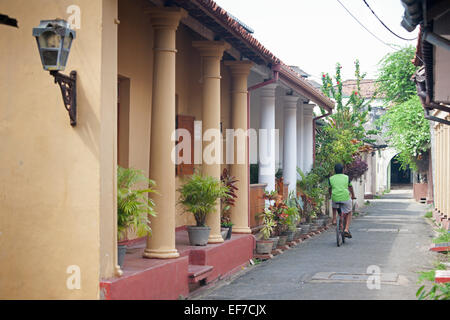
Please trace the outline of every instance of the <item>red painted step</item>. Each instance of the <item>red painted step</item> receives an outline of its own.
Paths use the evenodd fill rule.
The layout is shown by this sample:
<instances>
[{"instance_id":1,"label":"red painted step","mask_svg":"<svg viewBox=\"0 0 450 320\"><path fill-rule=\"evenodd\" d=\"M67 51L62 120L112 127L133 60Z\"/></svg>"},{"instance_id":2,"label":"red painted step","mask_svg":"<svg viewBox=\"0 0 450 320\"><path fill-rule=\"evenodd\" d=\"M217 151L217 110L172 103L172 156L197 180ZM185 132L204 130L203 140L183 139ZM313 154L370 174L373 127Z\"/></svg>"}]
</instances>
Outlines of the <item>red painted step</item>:
<instances>
[{"instance_id":1,"label":"red painted step","mask_svg":"<svg viewBox=\"0 0 450 320\"><path fill-rule=\"evenodd\" d=\"M450 270L436 270L435 275L435 282L442 283L446 283L450 282Z\"/></svg>"},{"instance_id":2,"label":"red painted step","mask_svg":"<svg viewBox=\"0 0 450 320\"><path fill-rule=\"evenodd\" d=\"M446 252L450 251L450 243L448 242L444 243L441 243L432 245L430 248L431 251L440 252Z\"/></svg>"},{"instance_id":3,"label":"red painted step","mask_svg":"<svg viewBox=\"0 0 450 320\"><path fill-rule=\"evenodd\" d=\"M188 267L188 273L189 283L197 283L202 280L207 279L207 278L212 272L214 268L213 266L203 265L191 265L191 263Z\"/></svg>"}]
</instances>

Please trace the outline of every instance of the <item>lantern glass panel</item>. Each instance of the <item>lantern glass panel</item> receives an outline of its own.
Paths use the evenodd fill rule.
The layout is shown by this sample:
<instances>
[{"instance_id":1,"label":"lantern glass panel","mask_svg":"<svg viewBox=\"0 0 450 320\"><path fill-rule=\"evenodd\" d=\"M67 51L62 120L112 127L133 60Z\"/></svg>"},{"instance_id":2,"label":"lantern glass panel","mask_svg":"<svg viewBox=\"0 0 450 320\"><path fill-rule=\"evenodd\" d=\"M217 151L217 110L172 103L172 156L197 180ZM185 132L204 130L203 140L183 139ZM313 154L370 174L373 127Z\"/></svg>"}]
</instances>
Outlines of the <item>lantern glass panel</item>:
<instances>
[{"instance_id":1,"label":"lantern glass panel","mask_svg":"<svg viewBox=\"0 0 450 320\"><path fill-rule=\"evenodd\" d=\"M42 33L39 37L39 44L41 48L54 48L56 49L60 47L61 40L61 36L51 31L47 31Z\"/></svg>"},{"instance_id":2,"label":"lantern glass panel","mask_svg":"<svg viewBox=\"0 0 450 320\"><path fill-rule=\"evenodd\" d=\"M62 50L60 60L60 66L61 68L65 68L67 61L69 51L65 50Z\"/></svg>"},{"instance_id":3,"label":"lantern glass panel","mask_svg":"<svg viewBox=\"0 0 450 320\"><path fill-rule=\"evenodd\" d=\"M64 38L64 42L63 47L65 49L69 49L70 47L70 45L73 39L73 36L70 34Z\"/></svg>"},{"instance_id":4,"label":"lantern glass panel","mask_svg":"<svg viewBox=\"0 0 450 320\"><path fill-rule=\"evenodd\" d=\"M42 50L42 55L43 61L45 66L53 66L57 65L58 51L56 50Z\"/></svg>"}]
</instances>

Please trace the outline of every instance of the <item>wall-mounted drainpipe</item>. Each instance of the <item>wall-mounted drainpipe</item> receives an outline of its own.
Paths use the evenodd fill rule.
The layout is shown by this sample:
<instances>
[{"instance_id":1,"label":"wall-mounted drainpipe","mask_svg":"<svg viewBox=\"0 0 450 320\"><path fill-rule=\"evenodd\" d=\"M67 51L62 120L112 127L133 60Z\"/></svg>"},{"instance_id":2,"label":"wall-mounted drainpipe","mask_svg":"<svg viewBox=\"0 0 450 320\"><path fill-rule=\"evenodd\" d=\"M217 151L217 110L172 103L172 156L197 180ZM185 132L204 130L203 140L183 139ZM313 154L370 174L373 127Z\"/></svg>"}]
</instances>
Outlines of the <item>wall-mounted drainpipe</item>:
<instances>
[{"instance_id":1,"label":"wall-mounted drainpipe","mask_svg":"<svg viewBox=\"0 0 450 320\"><path fill-rule=\"evenodd\" d=\"M278 81L279 77L279 66L276 66L272 68L273 74L272 78L247 88L247 133L250 128L250 97L251 91L252 91L270 84L275 83ZM247 135L247 160L248 166L247 170L249 185L250 185L250 159L249 155L250 147L249 135ZM250 186L248 188L248 212L249 226L250 224Z\"/></svg>"}]
</instances>

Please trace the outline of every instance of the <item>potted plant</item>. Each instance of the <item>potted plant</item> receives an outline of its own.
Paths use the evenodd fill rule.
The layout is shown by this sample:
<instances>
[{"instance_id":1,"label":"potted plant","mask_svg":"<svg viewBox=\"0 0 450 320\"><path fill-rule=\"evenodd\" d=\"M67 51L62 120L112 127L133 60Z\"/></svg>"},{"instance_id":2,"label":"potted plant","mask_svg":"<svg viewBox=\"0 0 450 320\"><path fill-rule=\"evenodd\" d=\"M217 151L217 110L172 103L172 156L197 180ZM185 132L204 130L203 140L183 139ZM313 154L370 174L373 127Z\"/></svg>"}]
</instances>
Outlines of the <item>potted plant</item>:
<instances>
[{"instance_id":1,"label":"potted plant","mask_svg":"<svg viewBox=\"0 0 450 320\"><path fill-rule=\"evenodd\" d=\"M256 241L256 254L270 254L273 249L273 240L269 240L274 228L276 227L276 223L274 219L272 211L266 208L262 214L262 220L263 222L262 227L260 230L262 237L261 239Z\"/></svg>"},{"instance_id":2,"label":"potted plant","mask_svg":"<svg viewBox=\"0 0 450 320\"><path fill-rule=\"evenodd\" d=\"M289 193L289 198L285 201L286 207L283 211L282 219L282 223L286 226L286 230L284 231L283 235L287 235L287 242L290 242L294 240L294 237L297 231L297 224L300 217L299 209L297 200L295 196L295 192L293 191Z\"/></svg>"},{"instance_id":3,"label":"potted plant","mask_svg":"<svg viewBox=\"0 0 450 320\"><path fill-rule=\"evenodd\" d=\"M217 203L217 200L225 196L228 188L222 185L220 181L210 176L203 176L197 173L193 173L179 190L180 194L179 202L183 205L186 211L192 213L196 221L196 226L188 226L188 233L191 246L192 245L203 246L207 244L210 232L210 227L206 225L206 216L213 211Z\"/></svg>"},{"instance_id":4,"label":"potted plant","mask_svg":"<svg viewBox=\"0 0 450 320\"><path fill-rule=\"evenodd\" d=\"M224 240L228 240L231 239L232 231L232 226L234 225L229 218L230 217L223 217L221 220L221 225L222 231L227 232L223 234L225 235Z\"/></svg>"},{"instance_id":5,"label":"potted plant","mask_svg":"<svg viewBox=\"0 0 450 320\"><path fill-rule=\"evenodd\" d=\"M118 250L118 262L120 267L122 267L124 258L126 251L127 232L130 228L134 228L139 237L151 232L149 219L149 215L156 216L154 209L154 201L147 195L156 192L153 188L155 184L152 180L148 179L142 171L131 168L125 168L118 166L117 177L118 187L117 194Z\"/></svg>"},{"instance_id":6,"label":"potted plant","mask_svg":"<svg viewBox=\"0 0 450 320\"><path fill-rule=\"evenodd\" d=\"M224 186L228 188L225 196L221 198L221 226L223 229L227 229L227 233L224 239L228 241L231 237L233 224L231 221L230 212L231 208L235 205L235 199L237 198L236 191L239 189L235 186L238 181L235 177L230 175L227 169L228 168L224 168L221 177L221 181Z\"/></svg>"},{"instance_id":7,"label":"potted plant","mask_svg":"<svg viewBox=\"0 0 450 320\"><path fill-rule=\"evenodd\" d=\"M265 192L263 198L269 202L268 210L272 213L273 218L276 224L272 232L272 237L278 237L278 246L283 246L286 242L288 235L284 234L285 231L287 231L287 225L285 221L287 215L285 211L288 207L284 201L282 195L281 195L275 191L269 192Z\"/></svg>"}]
</instances>

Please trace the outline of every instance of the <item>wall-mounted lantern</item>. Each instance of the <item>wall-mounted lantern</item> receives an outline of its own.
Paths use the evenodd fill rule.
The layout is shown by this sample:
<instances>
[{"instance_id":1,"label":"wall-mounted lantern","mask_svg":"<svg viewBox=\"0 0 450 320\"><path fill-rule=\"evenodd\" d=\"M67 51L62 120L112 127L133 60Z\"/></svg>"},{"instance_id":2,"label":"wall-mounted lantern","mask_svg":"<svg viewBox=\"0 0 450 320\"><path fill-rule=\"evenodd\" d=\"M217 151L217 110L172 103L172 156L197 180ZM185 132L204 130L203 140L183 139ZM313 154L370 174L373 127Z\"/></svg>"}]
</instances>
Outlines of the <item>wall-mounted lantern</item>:
<instances>
[{"instance_id":1,"label":"wall-mounted lantern","mask_svg":"<svg viewBox=\"0 0 450 320\"><path fill-rule=\"evenodd\" d=\"M75 40L76 32L70 28L69 23L61 19L54 20L41 20L39 26L33 29L33 36L36 37L39 52L44 70L48 70L54 78L54 82L59 84L61 91L63 100L65 107L69 114L70 118L70 125L76 126L76 71L72 71L69 76L63 74L59 72L64 70L68 59L73 39Z\"/></svg>"}]
</instances>

